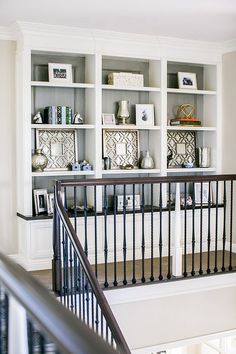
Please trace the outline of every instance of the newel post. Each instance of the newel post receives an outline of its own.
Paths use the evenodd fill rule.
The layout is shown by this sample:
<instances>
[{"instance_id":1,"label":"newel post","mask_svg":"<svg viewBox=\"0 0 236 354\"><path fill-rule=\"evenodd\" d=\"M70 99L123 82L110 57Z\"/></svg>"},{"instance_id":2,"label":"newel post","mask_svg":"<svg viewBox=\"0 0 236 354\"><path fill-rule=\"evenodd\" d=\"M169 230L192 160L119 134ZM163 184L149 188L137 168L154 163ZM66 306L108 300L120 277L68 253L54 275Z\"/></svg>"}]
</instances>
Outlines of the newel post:
<instances>
[{"instance_id":1,"label":"newel post","mask_svg":"<svg viewBox=\"0 0 236 354\"><path fill-rule=\"evenodd\" d=\"M172 274L177 277L182 275L182 257L181 236L181 220L180 199L180 184L176 183L175 204L174 222L175 228L174 226L173 243L173 247L172 268Z\"/></svg>"}]
</instances>

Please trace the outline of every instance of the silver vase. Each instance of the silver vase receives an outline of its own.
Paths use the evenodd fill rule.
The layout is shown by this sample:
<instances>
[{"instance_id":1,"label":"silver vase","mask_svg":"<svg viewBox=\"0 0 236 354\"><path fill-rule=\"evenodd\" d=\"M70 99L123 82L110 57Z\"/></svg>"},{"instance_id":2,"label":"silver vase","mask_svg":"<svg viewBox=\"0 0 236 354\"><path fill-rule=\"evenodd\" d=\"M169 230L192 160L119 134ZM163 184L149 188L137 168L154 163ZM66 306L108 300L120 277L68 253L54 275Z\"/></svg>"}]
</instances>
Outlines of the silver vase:
<instances>
[{"instance_id":1,"label":"silver vase","mask_svg":"<svg viewBox=\"0 0 236 354\"><path fill-rule=\"evenodd\" d=\"M42 149L36 149L34 154L32 156L32 170L35 172L43 172L45 167L47 166L48 160L46 156L42 153Z\"/></svg>"},{"instance_id":2,"label":"silver vase","mask_svg":"<svg viewBox=\"0 0 236 354\"><path fill-rule=\"evenodd\" d=\"M118 110L117 117L121 122L119 123L124 124L126 124L126 121L129 117L130 116L128 106L129 102L124 100L118 102Z\"/></svg>"},{"instance_id":3,"label":"silver vase","mask_svg":"<svg viewBox=\"0 0 236 354\"><path fill-rule=\"evenodd\" d=\"M142 160L141 163L141 168L144 169L153 169L154 167L154 162L152 157L150 156L149 151L146 151L145 155Z\"/></svg>"}]
</instances>

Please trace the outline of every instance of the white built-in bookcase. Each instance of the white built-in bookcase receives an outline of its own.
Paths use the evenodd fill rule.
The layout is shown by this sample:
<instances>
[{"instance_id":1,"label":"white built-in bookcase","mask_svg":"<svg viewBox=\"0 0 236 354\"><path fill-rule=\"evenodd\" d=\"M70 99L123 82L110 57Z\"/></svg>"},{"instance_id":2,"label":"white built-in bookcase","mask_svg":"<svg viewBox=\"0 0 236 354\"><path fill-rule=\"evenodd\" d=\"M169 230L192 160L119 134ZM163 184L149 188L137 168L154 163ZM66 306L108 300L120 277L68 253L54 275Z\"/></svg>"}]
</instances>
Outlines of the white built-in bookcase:
<instances>
[{"instance_id":1,"label":"white built-in bookcase","mask_svg":"<svg viewBox=\"0 0 236 354\"><path fill-rule=\"evenodd\" d=\"M51 232L51 220L34 218L32 191L36 188L45 188L52 193L55 179L78 178L103 178L129 176L166 176L170 174L201 174L221 172L221 59L204 45L201 51L192 44L187 45L184 49L175 45L173 50L166 43L158 44L138 42L136 36L134 43L124 37L120 39L113 38L88 41L87 37L75 36L74 42L65 35L49 37L45 43L40 34L26 34L21 34L29 40L25 42L19 42L16 59L17 65L17 152L18 156L17 175L17 193L19 220L19 252L23 258L22 263L29 269L44 268L49 258L47 250L49 240L39 241L35 250L28 254L30 241L25 239L41 237L46 228L49 236ZM78 140L78 160L87 159L93 166L93 171L56 171L32 172L31 163L32 152L35 148L35 132L38 127L56 129L76 129ZM139 129L140 153L149 150L155 164L154 169L110 170L102 170L103 151L102 144L103 129ZM199 168L185 169L167 168L167 131L181 131L196 131L196 146L210 146L212 155L210 168ZM32 124L32 117L38 111L43 111L44 107L53 105L72 106L73 113L78 111L84 118L84 125L40 125ZM202 122L201 127L178 127L169 125L169 120L174 117L174 107L184 103L193 104L196 108L198 117ZM107 84L108 72L141 72L144 76L144 87L137 88L127 87L115 87ZM102 113L117 113L119 100L128 100L130 105L130 125L124 126L120 125L108 126L102 124ZM48 79L48 63L61 63L72 64L73 72L73 83L68 84L50 83ZM139 103L154 103L155 117L153 126L135 126L135 105ZM197 73L198 90L179 89L177 85L177 75L179 71ZM40 258L41 266L35 266ZM43 250L38 253L38 244ZM36 230L33 237L32 229Z\"/></svg>"}]
</instances>

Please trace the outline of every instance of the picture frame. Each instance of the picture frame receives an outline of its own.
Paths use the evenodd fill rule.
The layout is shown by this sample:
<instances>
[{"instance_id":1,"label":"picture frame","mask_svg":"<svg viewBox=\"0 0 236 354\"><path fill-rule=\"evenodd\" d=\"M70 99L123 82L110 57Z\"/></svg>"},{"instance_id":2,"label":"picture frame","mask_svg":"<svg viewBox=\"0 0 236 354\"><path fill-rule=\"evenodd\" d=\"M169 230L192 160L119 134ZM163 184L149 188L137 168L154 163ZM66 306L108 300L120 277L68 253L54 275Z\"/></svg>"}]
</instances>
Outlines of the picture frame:
<instances>
[{"instance_id":1,"label":"picture frame","mask_svg":"<svg viewBox=\"0 0 236 354\"><path fill-rule=\"evenodd\" d=\"M209 192L209 184L208 182L203 182L202 185L202 204L208 204L209 200L209 194L210 192L210 202L212 198L211 191L211 189ZM195 204L197 204L201 205L201 183L199 182L195 182L194 185L194 192Z\"/></svg>"},{"instance_id":2,"label":"picture frame","mask_svg":"<svg viewBox=\"0 0 236 354\"><path fill-rule=\"evenodd\" d=\"M191 131L167 131L167 149L168 153L167 158L168 164L168 168L181 168L191 162L191 167L195 166L196 162L196 133Z\"/></svg>"},{"instance_id":3,"label":"picture frame","mask_svg":"<svg viewBox=\"0 0 236 354\"><path fill-rule=\"evenodd\" d=\"M102 124L105 125L116 125L115 114L109 113L102 113Z\"/></svg>"},{"instance_id":4,"label":"picture frame","mask_svg":"<svg viewBox=\"0 0 236 354\"><path fill-rule=\"evenodd\" d=\"M139 131L137 130L107 129L103 129L103 158L108 157L111 161L111 169L138 168L139 158Z\"/></svg>"},{"instance_id":5,"label":"picture frame","mask_svg":"<svg viewBox=\"0 0 236 354\"><path fill-rule=\"evenodd\" d=\"M196 73L180 72L178 72L178 85L179 89L188 89L197 90L197 82Z\"/></svg>"},{"instance_id":6,"label":"picture frame","mask_svg":"<svg viewBox=\"0 0 236 354\"><path fill-rule=\"evenodd\" d=\"M154 124L154 104L136 104L135 107L136 125L149 126L153 126Z\"/></svg>"},{"instance_id":7,"label":"picture frame","mask_svg":"<svg viewBox=\"0 0 236 354\"><path fill-rule=\"evenodd\" d=\"M47 211L47 194L48 194L46 189L35 189L33 190L34 204L35 210L35 214L38 215L42 213L46 213Z\"/></svg>"},{"instance_id":8,"label":"picture frame","mask_svg":"<svg viewBox=\"0 0 236 354\"><path fill-rule=\"evenodd\" d=\"M48 193L47 196L47 211L48 215L52 215L54 210L54 193Z\"/></svg>"},{"instance_id":9,"label":"picture frame","mask_svg":"<svg viewBox=\"0 0 236 354\"><path fill-rule=\"evenodd\" d=\"M55 63L48 63L48 70L49 82L52 83L62 83L60 84L67 83L72 83L72 66L71 64Z\"/></svg>"},{"instance_id":10,"label":"picture frame","mask_svg":"<svg viewBox=\"0 0 236 354\"><path fill-rule=\"evenodd\" d=\"M72 163L78 160L78 150L77 133L76 129L63 129L37 128L36 131L36 149L42 149L43 154L47 157L48 161L47 168L44 169L44 171L61 170L69 170Z\"/></svg>"}]
</instances>

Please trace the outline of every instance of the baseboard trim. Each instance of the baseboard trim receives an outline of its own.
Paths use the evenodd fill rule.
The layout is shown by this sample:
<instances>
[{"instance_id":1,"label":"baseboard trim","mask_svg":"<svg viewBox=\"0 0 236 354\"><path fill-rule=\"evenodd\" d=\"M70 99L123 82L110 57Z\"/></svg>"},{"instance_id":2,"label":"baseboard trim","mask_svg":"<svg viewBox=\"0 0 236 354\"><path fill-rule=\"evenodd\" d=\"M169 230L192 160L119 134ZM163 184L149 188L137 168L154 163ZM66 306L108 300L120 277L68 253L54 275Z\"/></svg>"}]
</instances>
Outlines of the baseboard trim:
<instances>
[{"instance_id":1,"label":"baseboard trim","mask_svg":"<svg viewBox=\"0 0 236 354\"><path fill-rule=\"evenodd\" d=\"M19 255L17 258L17 263L21 265L25 270L30 271L36 271L48 269L51 269L51 265L52 261L51 259L42 259L30 260L26 259Z\"/></svg>"},{"instance_id":2,"label":"baseboard trim","mask_svg":"<svg viewBox=\"0 0 236 354\"><path fill-rule=\"evenodd\" d=\"M127 303L134 302L138 302L165 297L187 294L206 291L235 286L236 282L236 273L221 273L214 275L201 277L187 278L180 281L175 281L160 283L150 283L145 286L138 286L118 289L114 289L114 288L110 291L103 291L110 305L114 305Z\"/></svg>"},{"instance_id":3,"label":"baseboard trim","mask_svg":"<svg viewBox=\"0 0 236 354\"><path fill-rule=\"evenodd\" d=\"M179 347L195 344L202 343L212 340L217 339L228 336L235 336L236 334L236 330L230 330L232 331L228 331L216 333L204 336L196 337L178 341L158 345L149 347L135 349L131 350L131 354L140 354L155 353L172 349Z\"/></svg>"}]
</instances>

